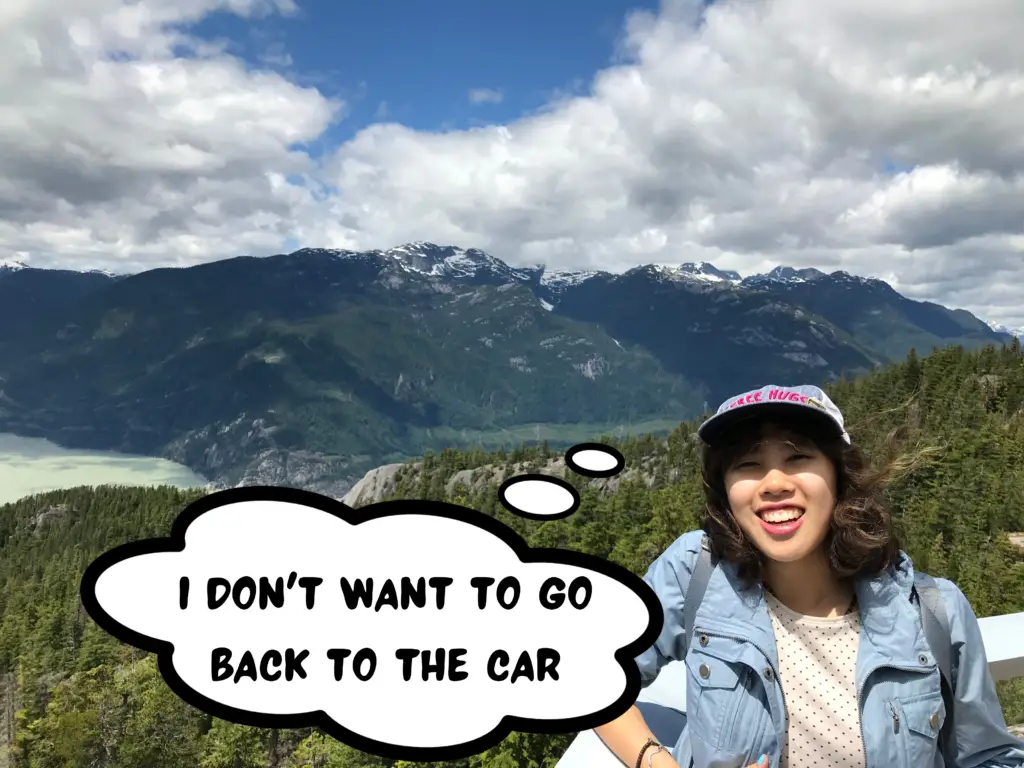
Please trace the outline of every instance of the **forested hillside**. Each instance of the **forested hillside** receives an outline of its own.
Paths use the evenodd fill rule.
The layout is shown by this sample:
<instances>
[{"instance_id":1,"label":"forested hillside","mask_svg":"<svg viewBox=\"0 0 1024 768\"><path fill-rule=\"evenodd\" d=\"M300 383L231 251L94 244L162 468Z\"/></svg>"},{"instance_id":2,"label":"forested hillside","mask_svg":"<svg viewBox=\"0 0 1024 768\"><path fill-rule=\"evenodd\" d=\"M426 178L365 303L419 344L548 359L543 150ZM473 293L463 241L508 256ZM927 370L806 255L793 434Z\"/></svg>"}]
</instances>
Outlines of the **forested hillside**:
<instances>
[{"instance_id":1,"label":"forested hillside","mask_svg":"<svg viewBox=\"0 0 1024 768\"><path fill-rule=\"evenodd\" d=\"M78 588L82 570L96 555L127 540L166 535L173 517L200 492L105 488L49 493L0 508L0 679L4 680L0 742L8 751L8 765L19 768L196 768L399 768L404 765L366 755L309 731L259 730L214 720L186 706L160 681L152 657L116 642L98 630L80 607ZM1024 357L1017 342L1011 346L970 352L956 347L902 362L853 381L840 381L829 387L830 394L845 411L853 438L881 456L890 430L900 427L907 450L930 449L925 465L892 488L907 549L919 568L957 581L980 616L1024 611L1024 558L1004 534L1024 528ZM503 520L535 545L578 549L616 561L639 574L677 535L697 527L701 502L694 423L683 423L666 438L638 438L611 442L623 452L629 466L645 465L643 473L608 492L574 477L583 499L579 512L564 521L532 522L511 515L498 505L496 485L454 490L453 500ZM406 472L398 483L397 496L441 499L453 473L487 465L541 465L550 453L543 445L505 453L447 452L425 458L421 470ZM514 735L493 750L446 768L540 768L553 765L574 736ZM1024 722L1024 683L1014 680L999 687L1008 722Z\"/></svg>"},{"instance_id":2,"label":"forested hillside","mask_svg":"<svg viewBox=\"0 0 1024 768\"><path fill-rule=\"evenodd\" d=\"M825 381L903 359L909 350L962 344L973 349L1005 339L972 314L908 299L880 280L814 270L779 269L742 279L706 263L637 267L620 274L513 267L481 251L419 242L384 251L353 252L313 248L264 258L240 257L180 268L151 270L118 278L31 268L0 271L0 431L49 439L67 448L110 450L172 459L218 485L288 485L331 495L344 494L369 468L446 448L482 446L487 451L545 437L564 448L606 430L620 435L663 434L736 388L753 389L762 379L797 378Z\"/></svg>"}]
</instances>

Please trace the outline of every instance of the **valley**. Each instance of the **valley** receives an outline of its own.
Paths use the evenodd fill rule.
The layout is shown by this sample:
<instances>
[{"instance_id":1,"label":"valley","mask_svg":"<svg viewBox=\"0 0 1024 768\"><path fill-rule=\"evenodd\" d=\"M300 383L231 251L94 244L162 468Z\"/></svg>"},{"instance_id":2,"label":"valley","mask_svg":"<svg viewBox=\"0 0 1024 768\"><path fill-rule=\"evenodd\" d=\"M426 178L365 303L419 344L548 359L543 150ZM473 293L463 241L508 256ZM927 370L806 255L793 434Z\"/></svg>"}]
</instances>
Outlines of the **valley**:
<instances>
[{"instance_id":1,"label":"valley","mask_svg":"<svg viewBox=\"0 0 1024 768\"><path fill-rule=\"evenodd\" d=\"M604 435L664 434L682 419L696 418L730 392L771 381L831 382L862 374L916 351L959 344L969 349L1010 340L971 314L905 298L879 280L785 268L744 278L706 263L638 267L620 274L513 267L479 250L414 242L391 250L359 252L311 249L264 258L238 257L182 269L158 269L127 276L7 267L0 269L0 306L10 322L0 325L0 430L25 437L44 438L68 449L113 451L173 460L221 487L260 484L293 485L341 498L369 469L449 447L488 451L544 441L559 448Z\"/></svg>"}]
</instances>

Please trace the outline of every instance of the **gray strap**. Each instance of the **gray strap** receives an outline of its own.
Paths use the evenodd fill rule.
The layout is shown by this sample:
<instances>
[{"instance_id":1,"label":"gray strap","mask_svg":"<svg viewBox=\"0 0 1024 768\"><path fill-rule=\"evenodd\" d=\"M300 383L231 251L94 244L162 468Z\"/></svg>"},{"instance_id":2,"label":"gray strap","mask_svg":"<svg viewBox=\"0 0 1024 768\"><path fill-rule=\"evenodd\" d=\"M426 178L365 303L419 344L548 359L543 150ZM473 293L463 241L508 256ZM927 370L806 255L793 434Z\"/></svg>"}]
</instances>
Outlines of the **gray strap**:
<instances>
[{"instance_id":1,"label":"gray strap","mask_svg":"<svg viewBox=\"0 0 1024 768\"><path fill-rule=\"evenodd\" d=\"M707 536L704 536L698 558L688 585L685 599L683 620L684 624L685 638L683 649L683 658L687 655L693 634L696 614L707 588L714 566L711 559L710 542Z\"/></svg>"},{"instance_id":2,"label":"gray strap","mask_svg":"<svg viewBox=\"0 0 1024 768\"><path fill-rule=\"evenodd\" d=\"M948 683L952 684L952 663L951 630L946 609L936 582L928 575L918 572L915 576L915 584L920 600L924 631L943 676Z\"/></svg>"},{"instance_id":3,"label":"gray strap","mask_svg":"<svg viewBox=\"0 0 1024 768\"><path fill-rule=\"evenodd\" d=\"M956 757L956 749L954 723L953 674L951 629L946 609L936 582L928 575L921 573L915 573L915 586L918 596L923 629L929 645L934 655L942 677L942 689L946 712L946 717L941 734L944 744L943 752L947 763L952 764Z\"/></svg>"}]
</instances>

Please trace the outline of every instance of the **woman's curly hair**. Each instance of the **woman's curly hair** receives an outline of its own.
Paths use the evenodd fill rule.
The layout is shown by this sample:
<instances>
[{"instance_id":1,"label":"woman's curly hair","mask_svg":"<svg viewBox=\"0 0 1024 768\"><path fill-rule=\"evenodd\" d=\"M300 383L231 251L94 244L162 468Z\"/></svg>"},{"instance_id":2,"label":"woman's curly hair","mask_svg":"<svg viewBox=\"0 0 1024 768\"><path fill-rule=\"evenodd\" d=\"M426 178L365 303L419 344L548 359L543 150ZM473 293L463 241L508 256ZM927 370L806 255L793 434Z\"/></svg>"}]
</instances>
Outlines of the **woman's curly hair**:
<instances>
[{"instance_id":1,"label":"woman's curly hair","mask_svg":"<svg viewBox=\"0 0 1024 768\"><path fill-rule=\"evenodd\" d=\"M744 534L731 512L724 481L726 470L760 441L767 426L773 424L785 432L796 445L808 440L828 457L836 468L837 500L825 543L833 571L843 580L876 575L895 563L900 556L901 544L885 494L886 485L895 477L910 468L914 460L895 458L899 429L890 434L886 445L889 460L879 467L874 467L862 449L844 442L821 419L787 415L784 420L775 421L754 417L735 426L722 443L703 447L702 472L706 503L701 527L709 536L716 555L735 565L741 578L749 583L760 581L763 575L763 555Z\"/></svg>"}]
</instances>

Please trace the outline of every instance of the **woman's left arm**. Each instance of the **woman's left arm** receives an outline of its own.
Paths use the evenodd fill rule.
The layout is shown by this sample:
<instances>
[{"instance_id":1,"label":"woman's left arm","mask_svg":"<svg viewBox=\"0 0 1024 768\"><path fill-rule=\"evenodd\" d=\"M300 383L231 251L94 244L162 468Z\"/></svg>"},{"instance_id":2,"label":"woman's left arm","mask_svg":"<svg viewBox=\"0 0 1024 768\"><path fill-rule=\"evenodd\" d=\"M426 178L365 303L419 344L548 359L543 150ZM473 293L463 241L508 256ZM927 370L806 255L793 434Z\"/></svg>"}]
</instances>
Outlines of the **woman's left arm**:
<instances>
[{"instance_id":1,"label":"woman's left arm","mask_svg":"<svg viewBox=\"0 0 1024 768\"><path fill-rule=\"evenodd\" d=\"M1024 742L1009 732L989 669L987 656L977 618L967 598L957 586L948 580L942 579L940 589L949 610L953 657L957 666L954 700L954 714L955 740L958 752L955 764L958 768L1021 768L1024 764Z\"/></svg>"}]
</instances>

